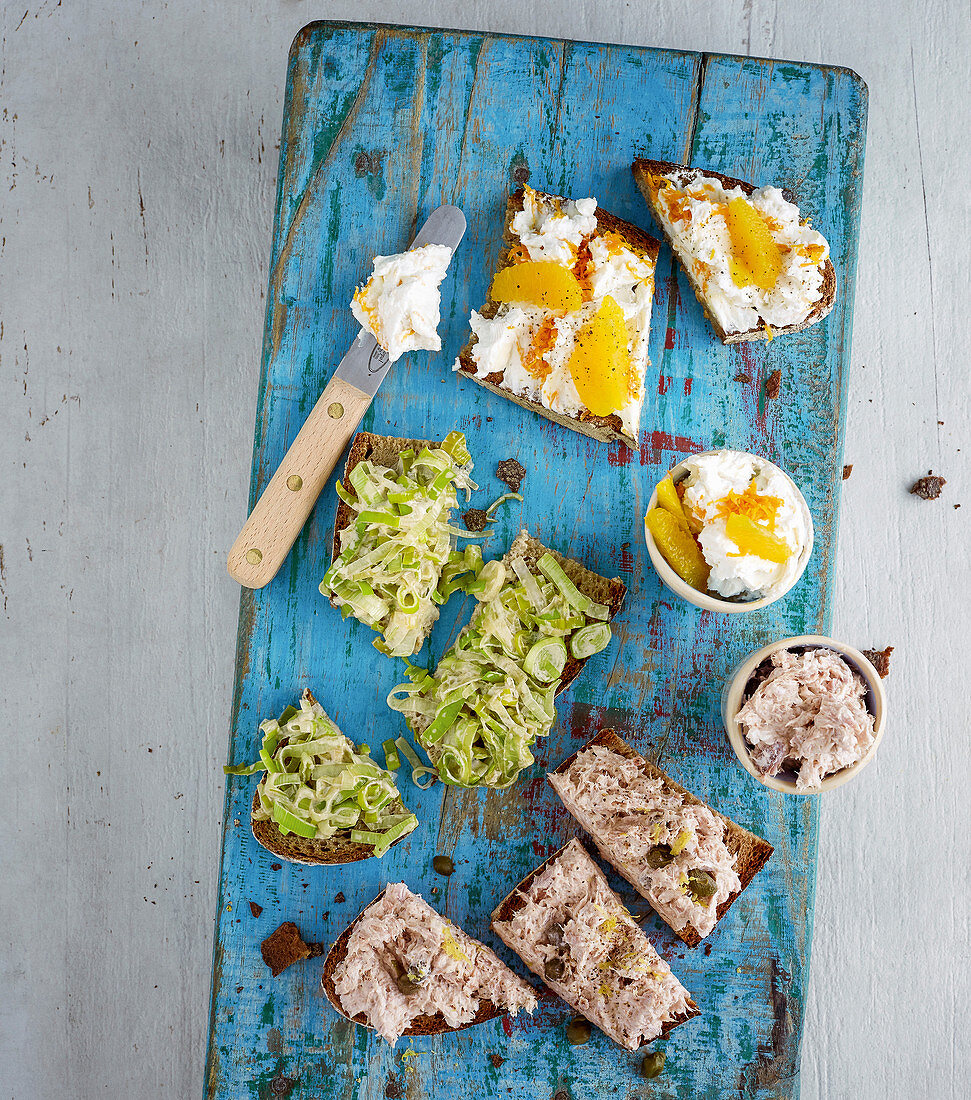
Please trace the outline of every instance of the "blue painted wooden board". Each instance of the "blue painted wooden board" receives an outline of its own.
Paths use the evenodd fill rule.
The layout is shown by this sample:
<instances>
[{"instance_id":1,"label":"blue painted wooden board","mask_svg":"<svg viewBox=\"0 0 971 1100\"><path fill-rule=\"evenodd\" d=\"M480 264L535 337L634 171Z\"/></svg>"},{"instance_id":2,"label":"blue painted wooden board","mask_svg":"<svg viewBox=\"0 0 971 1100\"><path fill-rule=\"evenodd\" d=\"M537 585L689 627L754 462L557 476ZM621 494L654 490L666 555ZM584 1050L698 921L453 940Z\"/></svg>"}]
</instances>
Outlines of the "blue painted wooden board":
<instances>
[{"instance_id":1,"label":"blue painted wooden board","mask_svg":"<svg viewBox=\"0 0 971 1100\"><path fill-rule=\"evenodd\" d=\"M508 1096L542 1100L649 1094L630 1056L597 1032L583 1048L565 1042L566 1005L545 992L536 1016L390 1046L339 1018L319 994L320 959L295 965L274 981L260 958L260 941L284 919L293 919L308 939L328 944L387 881L403 880L472 934L496 946L488 927L491 908L541 858L577 831L542 777L597 728L610 724L692 790L776 845L774 858L702 947L688 950L653 916L644 927L698 1002L704 1015L672 1033L664 1076L648 1089L651 1097L797 1096L799 1048L811 937L818 808L816 798L796 800L763 790L737 765L720 726L717 703L727 671L754 647L781 636L826 630L835 546L866 116L866 88L846 69L638 48L343 23L315 23L299 33L290 54L250 504L276 466L357 329L346 304L374 254L399 251L435 205L458 203L470 225L443 291L443 352L409 357L394 368L364 421L366 429L436 439L457 426L468 434L485 502L504 489L493 477L497 460L517 456L527 468L524 504L502 511L488 555L501 555L523 522L542 540L630 586L615 641L559 700L559 722L521 782L506 792L404 789L423 825L386 857L345 868L282 866L254 842L247 824L254 779L228 782L213 979L206 1096L324 1098ZM653 229L628 167L636 155L684 161L752 180L790 186L829 241L841 288L835 310L824 324L766 345L716 343L665 247L659 260L648 391L638 453L564 430L454 375L448 368L467 337L468 310L481 303L498 253L505 196L523 178L545 191L597 197L604 209ZM644 549L641 518L653 484L684 452L723 445L755 450L782 464L805 490L816 524L816 548L806 576L789 597L765 611L728 618L698 611L662 590ZM316 590L329 561L335 497L328 487L289 560L267 589L242 595L229 759L253 759L259 719L277 714L308 685L348 735L373 745L405 731L384 701L404 666L376 655L370 630L338 616ZM453 597L426 647L429 664L437 660L470 609ZM447 883L430 869L436 852L452 854L458 870ZM763 380L776 367L784 373L780 399L766 401ZM614 878L621 894L638 913L647 906Z\"/></svg>"}]
</instances>

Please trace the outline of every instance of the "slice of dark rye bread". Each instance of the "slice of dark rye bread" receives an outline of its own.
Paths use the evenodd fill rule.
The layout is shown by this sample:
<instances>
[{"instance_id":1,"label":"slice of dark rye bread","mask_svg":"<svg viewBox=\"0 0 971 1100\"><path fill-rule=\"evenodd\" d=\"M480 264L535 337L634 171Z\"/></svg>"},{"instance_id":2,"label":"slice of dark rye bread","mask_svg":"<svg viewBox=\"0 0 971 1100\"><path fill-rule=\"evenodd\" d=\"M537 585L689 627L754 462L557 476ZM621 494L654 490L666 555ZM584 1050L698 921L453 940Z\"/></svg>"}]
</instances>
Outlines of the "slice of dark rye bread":
<instances>
[{"instance_id":1,"label":"slice of dark rye bread","mask_svg":"<svg viewBox=\"0 0 971 1100\"><path fill-rule=\"evenodd\" d=\"M343 1008L335 988L334 975L336 970L346 957L349 941L354 928L367 910L385 895L383 889L348 926L341 934L326 955L321 980L322 989L331 1004L340 1015L361 1026L372 1028L363 1012L349 1018ZM506 1010L500 1008L487 999L482 999L473 1019L462 1025L449 1026L441 1012L431 1015L423 1014L416 1017L408 1028L402 1033L404 1037L423 1035L435 1035L463 1030L506 1014Z\"/></svg>"},{"instance_id":2,"label":"slice of dark rye bread","mask_svg":"<svg viewBox=\"0 0 971 1100\"><path fill-rule=\"evenodd\" d=\"M352 441L341 482L346 486L351 472L360 462L367 460L376 465L394 469L402 452L412 448L417 453L426 446L431 448L441 446L441 443L427 440L385 436L364 431L356 433ZM338 506L335 517L332 554L334 560L341 552L340 535L343 530L352 524L355 514L352 508L338 497ZM332 606L338 607L336 601L331 597Z\"/></svg>"},{"instance_id":3,"label":"slice of dark rye bread","mask_svg":"<svg viewBox=\"0 0 971 1100\"><path fill-rule=\"evenodd\" d=\"M761 870L774 850L772 845L718 812L681 786L655 765L645 759L612 730L602 730L555 769L554 774L562 774L568 771L578 754L594 746L606 748L627 759L635 761L647 776L660 779L669 790L682 796L686 804L707 806L725 825L724 840L730 853L736 857L735 866L742 886L717 907L718 922L747 887L757 872ZM671 926L676 935L689 946L696 947L703 939L689 924L680 930ZM624 869L614 864L608 852L600 847L597 836L590 835L603 858L614 866L618 873L637 888Z\"/></svg>"},{"instance_id":4,"label":"slice of dark rye bread","mask_svg":"<svg viewBox=\"0 0 971 1100\"><path fill-rule=\"evenodd\" d=\"M699 175L717 179L727 188L740 187L748 197L757 189L754 184L706 169L700 169L668 162L639 158L634 161L631 168L635 181L642 193L660 230L665 233L666 238L688 279L711 327L724 344L745 341L768 339L770 334L761 326L742 332L726 332L708 308L705 294L692 271L684 265L666 232L649 185L649 177L653 175L671 176L676 187L688 187ZM834 306L837 288L836 272L831 260L829 256L820 266L823 277L821 296L803 321L771 330L773 337L803 330L826 317ZM796 198L790 190L782 189L786 200L795 203Z\"/></svg>"},{"instance_id":5,"label":"slice of dark rye bread","mask_svg":"<svg viewBox=\"0 0 971 1100\"><path fill-rule=\"evenodd\" d=\"M539 574L536 563L548 551L581 593L598 603L606 605L610 611L609 619L612 621L622 608L626 596L627 588L619 578L605 578L588 569L575 560L568 558L545 546L523 529L513 542L502 560L506 564L516 557L521 557L533 573ZM589 658L578 659L569 654L555 695L561 693L578 675ZM415 716L413 730L418 737L432 721L431 717Z\"/></svg>"},{"instance_id":6,"label":"slice of dark rye bread","mask_svg":"<svg viewBox=\"0 0 971 1100\"><path fill-rule=\"evenodd\" d=\"M495 927L496 922L509 922L525 904L525 894L533 882L547 867L558 859L573 841L569 841L552 854L522 880L516 886L491 913L491 924L498 937L506 942ZM701 1014L697 1004L689 997L689 1011L675 1017L663 1027L658 1039L666 1039L674 1028ZM516 950L512 945L507 944L511 950Z\"/></svg>"},{"instance_id":7,"label":"slice of dark rye bread","mask_svg":"<svg viewBox=\"0 0 971 1100\"><path fill-rule=\"evenodd\" d=\"M605 442L620 440L636 450L637 442L623 432L621 419L618 415L598 416L583 409L576 417L550 410L540 403L513 394L502 386L503 372L494 372L482 378L477 377L472 352L476 339L475 334L459 354L460 372L487 389L561 425ZM597 229L593 237L599 236L609 231L620 235L632 251L649 260L655 267L660 245L657 240L635 226L597 207L596 211ZM524 204L524 190L520 187L510 195L507 204L502 249L495 271L499 271L508 266L509 252L519 243L512 231L512 221ZM479 312L485 317L493 318L500 306L490 297ZM540 197L554 197L538 191Z\"/></svg>"},{"instance_id":8,"label":"slice of dark rye bread","mask_svg":"<svg viewBox=\"0 0 971 1100\"><path fill-rule=\"evenodd\" d=\"M373 846L350 841L350 829L338 831L333 837L326 839L307 838L294 834L283 835L274 819L257 820L255 814L260 806L258 785L253 797L250 822L253 835L259 844L272 853L289 862L307 865L338 865L356 862L374 857ZM408 812L399 798L388 805L389 812L400 813ZM403 836L391 843L390 848L404 840ZM310 701L316 704L316 699L307 691Z\"/></svg>"}]
</instances>

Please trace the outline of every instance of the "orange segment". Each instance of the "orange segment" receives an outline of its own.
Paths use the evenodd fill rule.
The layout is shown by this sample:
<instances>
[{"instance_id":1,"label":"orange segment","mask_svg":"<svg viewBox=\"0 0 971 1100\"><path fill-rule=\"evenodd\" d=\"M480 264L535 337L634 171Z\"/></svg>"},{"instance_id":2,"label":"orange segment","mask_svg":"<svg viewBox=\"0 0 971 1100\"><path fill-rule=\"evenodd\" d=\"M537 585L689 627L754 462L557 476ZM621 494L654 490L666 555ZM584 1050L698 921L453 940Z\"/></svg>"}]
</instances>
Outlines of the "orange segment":
<instances>
[{"instance_id":1,"label":"orange segment","mask_svg":"<svg viewBox=\"0 0 971 1100\"><path fill-rule=\"evenodd\" d=\"M581 401L595 415L605 416L617 412L626 404L631 388L631 366L629 352L629 339L622 309L611 296L606 295L592 320L580 328L569 361L569 369Z\"/></svg>"},{"instance_id":2,"label":"orange segment","mask_svg":"<svg viewBox=\"0 0 971 1100\"><path fill-rule=\"evenodd\" d=\"M653 508L645 515L645 525L662 555L674 571L689 585L699 591L706 591L710 569L698 545L688 531L680 525L675 517L664 508Z\"/></svg>"},{"instance_id":3,"label":"orange segment","mask_svg":"<svg viewBox=\"0 0 971 1100\"><path fill-rule=\"evenodd\" d=\"M573 312L580 308L582 301L581 289L576 277L571 270L554 262L533 261L529 260L503 269L494 276L490 293L495 302L523 304L554 310Z\"/></svg>"},{"instance_id":4,"label":"orange segment","mask_svg":"<svg viewBox=\"0 0 971 1100\"><path fill-rule=\"evenodd\" d=\"M670 473L657 485L657 502L660 507L670 512L684 529L688 531L688 521L679 495Z\"/></svg>"},{"instance_id":5,"label":"orange segment","mask_svg":"<svg viewBox=\"0 0 971 1100\"><path fill-rule=\"evenodd\" d=\"M732 277L738 286L753 285L768 291L775 285L783 266L781 250L773 239L765 222L753 205L740 196L728 203L726 219L731 239L735 262L731 266ZM743 271L748 273L747 282L740 282Z\"/></svg>"},{"instance_id":6,"label":"orange segment","mask_svg":"<svg viewBox=\"0 0 971 1100\"><path fill-rule=\"evenodd\" d=\"M792 553L786 542L774 535L745 515L734 513L729 515L726 521L726 535L737 547L739 553L731 556L754 555L763 559L781 564L786 562Z\"/></svg>"}]
</instances>

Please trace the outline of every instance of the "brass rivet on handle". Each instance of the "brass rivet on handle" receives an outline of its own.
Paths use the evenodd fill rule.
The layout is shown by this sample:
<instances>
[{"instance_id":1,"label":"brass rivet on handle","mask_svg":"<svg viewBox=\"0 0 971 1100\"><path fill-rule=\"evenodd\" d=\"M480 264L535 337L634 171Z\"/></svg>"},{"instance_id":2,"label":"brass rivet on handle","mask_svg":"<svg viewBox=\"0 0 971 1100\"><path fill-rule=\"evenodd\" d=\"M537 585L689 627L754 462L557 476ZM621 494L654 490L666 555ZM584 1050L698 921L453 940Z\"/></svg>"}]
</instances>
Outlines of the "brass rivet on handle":
<instances>
[{"instance_id":1,"label":"brass rivet on handle","mask_svg":"<svg viewBox=\"0 0 971 1100\"><path fill-rule=\"evenodd\" d=\"M328 406L328 415L333 419L340 419L344 414L344 409L342 404L338 402L335 402Z\"/></svg>"},{"instance_id":2,"label":"brass rivet on handle","mask_svg":"<svg viewBox=\"0 0 971 1100\"><path fill-rule=\"evenodd\" d=\"M263 558L262 552L256 548L251 548L245 555L247 562L254 565L258 565L262 562Z\"/></svg>"},{"instance_id":3,"label":"brass rivet on handle","mask_svg":"<svg viewBox=\"0 0 971 1100\"><path fill-rule=\"evenodd\" d=\"M294 474L294 475L289 476L286 483L289 490L296 492L302 488L303 484L302 478L298 475Z\"/></svg>"}]
</instances>

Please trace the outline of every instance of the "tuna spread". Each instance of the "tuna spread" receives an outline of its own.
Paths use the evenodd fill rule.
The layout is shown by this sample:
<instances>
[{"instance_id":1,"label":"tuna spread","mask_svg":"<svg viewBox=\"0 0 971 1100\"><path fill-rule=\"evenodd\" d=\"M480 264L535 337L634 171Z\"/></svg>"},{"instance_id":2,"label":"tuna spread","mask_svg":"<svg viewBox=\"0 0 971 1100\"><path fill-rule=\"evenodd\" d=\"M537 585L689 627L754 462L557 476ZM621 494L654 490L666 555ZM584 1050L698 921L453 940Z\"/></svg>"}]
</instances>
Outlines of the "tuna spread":
<instances>
[{"instance_id":1,"label":"tuna spread","mask_svg":"<svg viewBox=\"0 0 971 1100\"><path fill-rule=\"evenodd\" d=\"M397 255L374 257L372 275L363 288L356 289L351 305L352 312L361 325L375 336L378 343L388 354L389 360L393 363L409 350L441 350L441 342L437 331L440 320L440 284L444 278L452 255L451 249L443 245L429 244Z\"/></svg>"},{"instance_id":2,"label":"tuna spread","mask_svg":"<svg viewBox=\"0 0 971 1100\"><path fill-rule=\"evenodd\" d=\"M690 997L608 885L605 877L578 841L573 839L527 888L512 895L514 913L506 920L493 919L493 930L552 990L620 1045L631 1051L659 1037L664 1029L698 1013Z\"/></svg>"},{"instance_id":3,"label":"tuna spread","mask_svg":"<svg viewBox=\"0 0 971 1100\"><path fill-rule=\"evenodd\" d=\"M796 789L807 792L819 786L822 779L863 759L874 740L874 720L865 703L867 685L833 649L815 648L801 652L781 651L771 655L771 669L765 679L755 688L736 717L748 744L753 762L763 775L775 776L784 769L796 772Z\"/></svg>"},{"instance_id":4,"label":"tuna spread","mask_svg":"<svg viewBox=\"0 0 971 1100\"><path fill-rule=\"evenodd\" d=\"M771 463L746 452L725 450L688 459L685 463L689 474L679 485L684 511L710 571L707 589L725 598L759 599L790 588L805 564L802 553L809 540L806 506L787 477Z\"/></svg>"},{"instance_id":5,"label":"tuna spread","mask_svg":"<svg viewBox=\"0 0 971 1100\"><path fill-rule=\"evenodd\" d=\"M690 925L702 938L710 933L717 922L717 906L742 889L733 858L724 841L725 823L706 806L690 803L658 775L647 775L637 760L629 759L603 746L593 746L579 753L565 773L552 773L547 777L568 810L593 838L599 850L677 932Z\"/></svg>"},{"instance_id":6,"label":"tuna spread","mask_svg":"<svg viewBox=\"0 0 971 1100\"><path fill-rule=\"evenodd\" d=\"M501 962L491 950L442 917L402 883L390 884L381 896L364 911L355 923L347 945L347 953L333 974L334 987L346 1016L353 1018L360 1013L383 1038L393 1044L419 1015L441 1015L451 1029L469 1023L486 999L498 1009L515 1015L521 1007L532 1013L537 1003L532 988Z\"/></svg>"}]
</instances>

